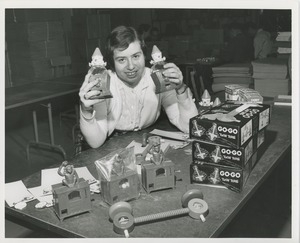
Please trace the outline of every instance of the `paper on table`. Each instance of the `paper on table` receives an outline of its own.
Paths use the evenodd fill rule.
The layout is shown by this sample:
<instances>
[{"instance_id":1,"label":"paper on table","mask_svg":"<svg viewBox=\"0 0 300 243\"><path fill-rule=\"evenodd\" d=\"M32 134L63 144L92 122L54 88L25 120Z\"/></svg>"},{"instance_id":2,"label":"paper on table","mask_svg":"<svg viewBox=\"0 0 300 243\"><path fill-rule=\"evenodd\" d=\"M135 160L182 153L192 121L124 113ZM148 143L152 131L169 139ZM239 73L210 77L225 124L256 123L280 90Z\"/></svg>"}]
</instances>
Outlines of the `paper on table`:
<instances>
[{"instance_id":1,"label":"paper on table","mask_svg":"<svg viewBox=\"0 0 300 243\"><path fill-rule=\"evenodd\" d=\"M89 184L95 183L96 181L96 179L94 177L87 168L88 167L78 167L80 168L75 168L77 173L79 177L79 178L83 178L87 181L88 181Z\"/></svg>"},{"instance_id":2,"label":"paper on table","mask_svg":"<svg viewBox=\"0 0 300 243\"><path fill-rule=\"evenodd\" d=\"M35 198L41 202L45 202L50 205L54 204L53 203L53 195L51 194L45 194L44 195L42 186L38 186L40 187L28 188L28 192L29 190L33 196L34 195Z\"/></svg>"},{"instance_id":3,"label":"paper on table","mask_svg":"<svg viewBox=\"0 0 300 243\"><path fill-rule=\"evenodd\" d=\"M61 176L57 173L58 169L59 168L52 168L50 169L45 169L41 171L41 185L43 192L43 194L51 194L52 187L51 186L58 183L62 182L63 178L62 176Z\"/></svg>"},{"instance_id":4,"label":"paper on table","mask_svg":"<svg viewBox=\"0 0 300 243\"><path fill-rule=\"evenodd\" d=\"M20 202L27 202L35 199L33 195L28 191L24 184L21 180L5 184L5 199L8 205L11 207Z\"/></svg>"},{"instance_id":5,"label":"paper on table","mask_svg":"<svg viewBox=\"0 0 300 243\"><path fill-rule=\"evenodd\" d=\"M155 129L150 132L152 134L153 134L164 137L168 137L167 138L179 140L186 141L189 136L187 136L189 135L182 132L175 132L165 131L157 129Z\"/></svg>"},{"instance_id":6,"label":"paper on table","mask_svg":"<svg viewBox=\"0 0 300 243\"><path fill-rule=\"evenodd\" d=\"M135 155L140 154L142 154L145 150L148 147L146 146L142 147L142 144L133 140L126 148L134 147L134 153ZM170 142L171 140L162 139L161 142L161 149L165 154L168 150L170 145Z\"/></svg>"},{"instance_id":7,"label":"paper on table","mask_svg":"<svg viewBox=\"0 0 300 243\"><path fill-rule=\"evenodd\" d=\"M146 146L144 147L142 147L142 144L137 142L134 140L125 148L129 148L134 147L134 152L135 156L137 154L142 154L146 148Z\"/></svg>"}]
</instances>

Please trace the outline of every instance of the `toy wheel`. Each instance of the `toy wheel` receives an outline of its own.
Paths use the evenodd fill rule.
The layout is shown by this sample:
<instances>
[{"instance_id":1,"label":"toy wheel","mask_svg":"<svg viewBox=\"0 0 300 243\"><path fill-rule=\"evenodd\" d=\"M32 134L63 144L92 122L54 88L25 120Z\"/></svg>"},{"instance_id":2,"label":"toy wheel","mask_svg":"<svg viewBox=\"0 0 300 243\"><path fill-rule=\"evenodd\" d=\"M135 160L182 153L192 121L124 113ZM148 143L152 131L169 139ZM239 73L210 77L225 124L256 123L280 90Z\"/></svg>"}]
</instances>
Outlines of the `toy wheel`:
<instances>
[{"instance_id":1,"label":"toy wheel","mask_svg":"<svg viewBox=\"0 0 300 243\"><path fill-rule=\"evenodd\" d=\"M133 231L134 227L134 219L132 215L132 214L125 212L121 212L117 214L116 214L114 218L113 219L113 229L116 233L120 234L124 234L124 231L127 230L128 232L129 233Z\"/></svg>"},{"instance_id":2,"label":"toy wheel","mask_svg":"<svg viewBox=\"0 0 300 243\"><path fill-rule=\"evenodd\" d=\"M207 203L203 200L198 198L194 198L190 200L188 204L188 207L190 211L189 214L189 216L195 219L201 219L201 215L203 218L205 222L205 218L204 217L208 215L208 211L209 211Z\"/></svg>"},{"instance_id":3,"label":"toy wheel","mask_svg":"<svg viewBox=\"0 0 300 243\"><path fill-rule=\"evenodd\" d=\"M130 204L126 202L118 202L114 204L109 208L109 218L112 220L114 220L114 218L118 213L125 212L131 214L132 214L132 208Z\"/></svg>"},{"instance_id":4,"label":"toy wheel","mask_svg":"<svg viewBox=\"0 0 300 243\"><path fill-rule=\"evenodd\" d=\"M188 204L191 199L196 198L203 199L203 194L200 190L196 189L192 189L183 194L182 198L181 199L182 207L186 208L187 206L188 208Z\"/></svg>"}]
</instances>

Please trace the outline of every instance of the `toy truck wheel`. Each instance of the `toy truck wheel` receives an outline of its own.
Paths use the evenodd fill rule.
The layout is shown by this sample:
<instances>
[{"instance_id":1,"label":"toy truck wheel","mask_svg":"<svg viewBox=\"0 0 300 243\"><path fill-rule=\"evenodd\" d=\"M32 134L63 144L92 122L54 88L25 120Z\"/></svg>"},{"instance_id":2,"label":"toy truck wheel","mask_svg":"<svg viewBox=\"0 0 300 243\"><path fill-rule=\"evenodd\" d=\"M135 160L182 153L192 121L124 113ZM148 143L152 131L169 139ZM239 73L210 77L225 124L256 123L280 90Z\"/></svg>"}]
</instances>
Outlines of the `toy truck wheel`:
<instances>
[{"instance_id":1,"label":"toy truck wheel","mask_svg":"<svg viewBox=\"0 0 300 243\"><path fill-rule=\"evenodd\" d=\"M122 212L132 214L132 208L130 204L126 202L118 202L114 204L109 208L109 218L112 220L114 220L115 216L119 213L124 213Z\"/></svg>"},{"instance_id":2,"label":"toy truck wheel","mask_svg":"<svg viewBox=\"0 0 300 243\"><path fill-rule=\"evenodd\" d=\"M181 199L182 207L186 208L187 206L188 208L188 204L191 199L196 198L203 199L203 194L200 190L196 189L192 189L183 194L182 198Z\"/></svg>"}]
</instances>

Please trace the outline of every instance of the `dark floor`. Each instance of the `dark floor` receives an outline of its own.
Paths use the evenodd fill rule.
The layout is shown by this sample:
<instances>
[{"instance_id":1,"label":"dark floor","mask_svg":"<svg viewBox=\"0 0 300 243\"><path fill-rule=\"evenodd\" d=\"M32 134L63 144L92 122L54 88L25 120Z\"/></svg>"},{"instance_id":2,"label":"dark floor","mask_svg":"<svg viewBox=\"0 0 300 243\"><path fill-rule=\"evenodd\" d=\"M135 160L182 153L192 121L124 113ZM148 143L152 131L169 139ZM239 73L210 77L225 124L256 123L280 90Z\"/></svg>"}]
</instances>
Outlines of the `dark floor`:
<instances>
[{"instance_id":1,"label":"dark floor","mask_svg":"<svg viewBox=\"0 0 300 243\"><path fill-rule=\"evenodd\" d=\"M269 178L243 208L221 235L220 237L231 237L235 238L239 237L256 238L291 238L291 215L290 166L291 157L289 154L279 165ZM23 112L22 116L15 114L7 114L6 119L5 148L5 181L8 182L19 180L32 173L40 170L53 163L62 162L64 158L59 154L52 153L41 150L31 150L31 168L29 168L26 158L26 145L28 140L33 140L33 128L31 122L30 115L24 116ZM11 218L5 218L5 238L50 238L59 236L36 229L32 229L12 220ZM75 121L64 120L60 126L58 115L54 114L55 143L63 146L69 158L73 156L74 150L72 139L72 126ZM41 141L49 142L49 130L47 121L44 116L39 123L39 136Z\"/></svg>"}]
</instances>

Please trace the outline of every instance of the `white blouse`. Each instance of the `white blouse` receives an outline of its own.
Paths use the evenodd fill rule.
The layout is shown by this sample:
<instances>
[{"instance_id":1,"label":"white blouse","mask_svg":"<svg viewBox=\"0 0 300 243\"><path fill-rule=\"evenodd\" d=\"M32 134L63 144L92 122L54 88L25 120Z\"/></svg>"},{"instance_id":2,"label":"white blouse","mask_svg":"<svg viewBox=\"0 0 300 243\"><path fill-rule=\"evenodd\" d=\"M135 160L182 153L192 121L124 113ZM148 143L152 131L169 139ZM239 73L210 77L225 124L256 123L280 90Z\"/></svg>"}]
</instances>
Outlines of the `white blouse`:
<instances>
[{"instance_id":1,"label":"white blouse","mask_svg":"<svg viewBox=\"0 0 300 243\"><path fill-rule=\"evenodd\" d=\"M81 130L86 140L90 146L95 148L100 146L104 143L106 139L115 129L125 131L139 130L147 127L153 124L158 118L163 107L171 123L175 125L179 129L184 132L189 132L189 119L197 114L197 110L194 102L192 99L192 95L189 89L182 94L178 95L174 89L160 94L155 94L155 85L150 75L150 69L145 67L145 74L137 86L133 88L128 87L117 77L116 73L109 71L111 78L110 88L113 98L108 99L95 105L92 118L86 118L80 111L80 124Z\"/></svg>"}]
</instances>

